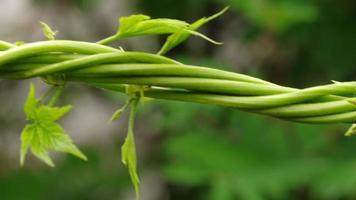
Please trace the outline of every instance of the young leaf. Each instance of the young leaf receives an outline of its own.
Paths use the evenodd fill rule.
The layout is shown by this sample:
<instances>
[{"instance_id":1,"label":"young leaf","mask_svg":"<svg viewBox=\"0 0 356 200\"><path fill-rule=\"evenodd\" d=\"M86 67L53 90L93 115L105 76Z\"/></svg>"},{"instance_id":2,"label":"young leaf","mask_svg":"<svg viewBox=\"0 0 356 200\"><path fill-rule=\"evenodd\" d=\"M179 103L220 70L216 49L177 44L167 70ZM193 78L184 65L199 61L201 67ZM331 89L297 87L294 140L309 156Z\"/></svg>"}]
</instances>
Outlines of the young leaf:
<instances>
[{"instance_id":1,"label":"young leaf","mask_svg":"<svg viewBox=\"0 0 356 200\"><path fill-rule=\"evenodd\" d=\"M21 138L22 143L21 146L20 164L23 165L29 148L31 148L32 153L37 157L43 161L50 166L54 166L52 161L48 154L50 150L69 153L82 159L87 160L86 156L74 145L70 137L64 130L56 121L71 110L71 106L57 107L50 107L45 105L41 105L39 101L35 98L35 88L33 84L31 84L29 94L25 103L24 108L25 113L27 118L29 122L22 131Z\"/></svg>"},{"instance_id":2,"label":"young leaf","mask_svg":"<svg viewBox=\"0 0 356 200\"><path fill-rule=\"evenodd\" d=\"M55 35L56 35L58 31L53 31L46 23L42 22L39 23L41 24L43 33L48 40L55 40Z\"/></svg>"},{"instance_id":3,"label":"young leaf","mask_svg":"<svg viewBox=\"0 0 356 200\"><path fill-rule=\"evenodd\" d=\"M137 172L137 161L136 152L135 141L133 133L134 124L134 120L136 112L137 100L133 101L135 102L132 102L130 115L127 136L124 143L122 147L122 160L123 164L127 166L129 170L129 174L131 178L131 180L134 186L136 195L136 199L139 199L140 196L139 191L139 185L140 181Z\"/></svg>"},{"instance_id":4,"label":"young leaf","mask_svg":"<svg viewBox=\"0 0 356 200\"><path fill-rule=\"evenodd\" d=\"M130 104L130 101L127 101L122 107L115 111L111 118L109 122L113 122L112 121L120 119L120 118L122 114Z\"/></svg>"},{"instance_id":5,"label":"young leaf","mask_svg":"<svg viewBox=\"0 0 356 200\"><path fill-rule=\"evenodd\" d=\"M170 19L161 18L155 19L150 19L150 17L145 15L131 15L133 16L123 17L120 18L120 27L118 31L118 34L120 38L136 36L145 35L167 34L175 32L187 28L189 24L183 21Z\"/></svg>"},{"instance_id":6,"label":"young leaf","mask_svg":"<svg viewBox=\"0 0 356 200\"><path fill-rule=\"evenodd\" d=\"M201 37L209 41L218 44L220 43L214 41L206 36L191 29L190 30L190 25L186 22L179 20L163 18L152 19L146 15L133 15L119 18L119 22L120 26L116 34L108 38L102 40L97 43L102 44L106 44L125 38L130 37L150 35L169 34L180 32L191 34Z\"/></svg>"},{"instance_id":7,"label":"young leaf","mask_svg":"<svg viewBox=\"0 0 356 200\"><path fill-rule=\"evenodd\" d=\"M140 181L137 172L137 165L136 150L134 137L132 132L129 132L127 136L124 144L122 147L122 160L123 164L127 166L129 170L129 174L131 178L132 183L134 186L137 199L139 199L139 183Z\"/></svg>"},{"instance_id":8,"label":"young leaf","mask_svg":"<svg viewBox=\"0 0 356 200\"><path fill-rule=\"evenodd\" d=\"M181 29L187 28L189 24L185 22L177 20L169 19L152 19L146 15L130 15L132 16L122 17L118 20L120 25L116 34L112 36L102 40L96 43L103 44L108 44L123 38L138 36L146 35L161 34L167 34L175 32Z\"/></svg>"},{"instance_id":9,"label":"young leaf","mask_svg":"<svg viewBox=\"0 0 356 200\"><path fill-rule=\"evenodd\" d=\"M345 136L351 136L356 135L356 124L353 124L347 131L345 134Z\"/></svg>"},{"instance_id":10,"label":"young leaf","mask_svg":"<svg viewBox=\"0 0 356 200\"><path fill-rule=\"evenodd\" d=\"M29 93L24 105L24 111L26 115L28 121L29 120L35 117L35 112L38 102L35 95L35 88L34 84L31 83L30 86Z\"/></svg>"},{"instance_id":11,"label":"young leaf","mask_svg":"<svg viewBox=\"0 0 356 200\"><path fill-rule=\"evenodd\" d=\"M141 22L146 21L144 20L149 20L150 18L149 16L143 15L139 14L141 15L133 15L125 17L121 17L119 20L120 27L119 28L117 34L123 36L121 35L125 35L125 31L127 33L134 32L137 27L135 26Z\"/></svg>"},{"instance_id":12,"label":"young leaf","mask_svg":"<svg viewBox=\"0 0 356 200\"><path fill-rule=\"evenodd\" d=\"M184 41L192 34L191 32L183 31L178 31L169 36L164 44L158 53L160 55L162 55L166 53L170 50L178 45ZM218 17L225 13L229 8L230 7L227 7L225 8L219 12L209 17L205 17L198 20L189 26L189 30L191 31L195 31L196 30L205 24ZM203 38L208 40L210 39L208 38ZM210 41L213 42L214 44L214 41Z\"/></svg>"}]
</instances>

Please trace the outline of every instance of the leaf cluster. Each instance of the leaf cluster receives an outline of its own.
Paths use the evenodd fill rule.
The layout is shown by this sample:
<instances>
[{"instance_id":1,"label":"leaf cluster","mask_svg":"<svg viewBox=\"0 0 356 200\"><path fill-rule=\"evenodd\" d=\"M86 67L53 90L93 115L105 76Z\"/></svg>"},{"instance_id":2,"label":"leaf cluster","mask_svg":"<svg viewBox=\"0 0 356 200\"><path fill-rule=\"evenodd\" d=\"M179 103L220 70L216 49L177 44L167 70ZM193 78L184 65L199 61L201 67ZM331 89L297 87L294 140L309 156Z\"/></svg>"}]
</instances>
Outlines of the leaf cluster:
<instances>
[{"instance_id":1,"label":"leaf cluster","mask_svg":"<svg viewBox=\"0 0 356 200\"><path fill-rule=\"evenodd\" d=\"M75 156L84 160L87 160L86 156L74 145L70 137L65 131L56 121L58 120L67 113L71 110L72 106L56 107L52 107L44 105L36 98L35 93L35 86L31 83L29 94L26 101L24 106L24 110L28 123L23 130L21 136L21 154L20 161L23 166L25 159L25 157L29 149L31 149L32 153L37 157L43 161L50 166L54 166L53 162L49 155L49 151L56 151L69 153Z\"/></svg>"},{"instance_id":2,"label":"leaf cluster","mask_svg":"<svg viewBox=\"0 0 356 200\"><path fill-rule=\"evenodd\" d=\"M229 7L226 7L221 11L212 16L202 18L191 24L184 21L174 19L162 18L151 19L151 17L146 15L138 14L140 15L133 15L125 17L121 17L119 20L120 25L116 34L110 37L105 39L98 42L100 44L107 44L124 38L141 36L156 35L168 34L169 36L164 44L158 53L158 54L162 55L166 53L170 50L184 41L191 35L197 36L202 38L212 43L217 44L223 44L213 40L206 36L196 31L199 28L203 25L214 19L218 17L227 11Z\"/></svg>"}]
</instances>

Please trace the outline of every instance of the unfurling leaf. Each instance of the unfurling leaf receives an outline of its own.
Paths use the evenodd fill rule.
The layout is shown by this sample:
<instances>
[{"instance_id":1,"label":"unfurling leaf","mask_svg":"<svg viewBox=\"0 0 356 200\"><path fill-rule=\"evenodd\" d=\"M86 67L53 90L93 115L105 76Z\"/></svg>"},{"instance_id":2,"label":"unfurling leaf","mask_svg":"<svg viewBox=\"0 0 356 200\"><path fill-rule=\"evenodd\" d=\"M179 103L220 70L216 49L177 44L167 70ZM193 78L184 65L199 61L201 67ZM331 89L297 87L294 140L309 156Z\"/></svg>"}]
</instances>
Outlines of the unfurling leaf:
<instances>
[{"instance_id":1,"label":"unfurling leaf","mask_svg":"<svg viewBox=\"0 0 356 200\"><path fill-rule=\"evenodd\" d=\"M29 122L22 131L21 138L22 143L21 146L20 164L23 165L25 160L25 157L29 148L31 148L32 153L47 164L51 166L55 166L52 161L48 154L50 150L69 153L82 159L87 160L86 156L74 145L70 137L65 131L56 121L71 110L71 106L57 107L50 107L42 104L36 99L35 92L35 88L33 84L31 84L29 94L25 103L24 108L27 119Z\"/></svg>"},{"instance_id":2,"label":"unfurling leaf","mask_svg":"<svg viewBox=\"0 0 356 200\"><path fill-rule=\"evenodd\" d=\"M97 43L102 44L107 44L124 38L149 35L171 34L178 33L182 33L190 35L195 35L216 44L221 44L215 41L200 33L195 31L195 29L192 29L190 24L184 21L172 19L162 18L152 19L146 15L130 15L132 16L122 17L118 20L120 25L116 34L108 38L102 40ZM211 19L205 19L209 21ZM204 21L199 23L205 23Z\"/></svg>"},{"instance_id":3,"label":"unfurling leaf","mask_svg":"<svg viewBox=\"0 0 356 200\"><path fill-rule=\"evenodd\" d=\"M132 183L134 186L136 194L137 199L139 199L139 183L140 181L137 172L137 165L136 150L134 137L132 132L130 133L128 133L127 137L126 137L124 145L122 147L122 160L123 164L127 166L129 170L129 174L131 178Z\"/></svg>"},{"instance_id":4,"label":"unfurling leaf","mask_svg":"<svg viewBox=\"0 0 356 200\"><path fill-rule=\"evenodd\" d=\"M42 22L39 23L41 24L43 33L48 40L55 40L55 35L56 35L58 31L53 31L46 23Z\"/></svg>"},{"instance_id":5,"label":"unfurling leaf","mask_svg":"<svg viewBox=\"0 0 356 200\"><path fill-rule=\"evenodd\" d=\"M120 26L118 30L118 35L120 38L147 35L168 34L176 32L182 29L186 29L190 25L183 21L178 20L161 18L155 19L150 19L150 17L145 15L133 15L126 17L121 17L119 20Z\"/></svg>"},{"instance_id":6,"label":"unfurling leaf","mask_svg":"<svg viewBox=\"0 0 356 200\"><path fill-rule=\"evenodd\" d=\"M24 105L24 111L27 118L27 120L34 118L35 118L35 112L37 107L38 101L36 98L35 93L35 86L31 83L28 96Z\"/></svg>"},{"instance_id":7,"label":"unfurling leaf","mask_svg":"<svg viewBox=\"0 0 356 200\"><path fill-rule=\"evenodd\" d=\"M351 136L356 135L356 124L353 124L347 131L345 134L345 136Z\"/></svg>"},{"instance_id":8,"label":"unfurling leaf","mask_svg":"<svg viewBox=\"0 0 356 200\"><path fill-rule=\"evenodd\" d=\"M166 53L170 50L178 45L184 41L192 34L194 35L195 34L190 32L184 31L178 31L169 36L164 44L160 50L158 54L161 55L165 54ZM227 7L225 8L219 12L209 17L205 17L198 20L190 25L188 29L191 31L195 31L199 28L205 24L218 17L225 13L229 8L230 7ZM210 38L208 38L202 37L205 39L213 43L215 43L215 41L210 41Z\"/></svg>"},{"instance_id":9,"label":"unfurling leaf","mask_svg":"<svg viewBox=\"0 0 356 200\"><path fill-rule=\"evenodd\" d=\"M123 106L114 112L114 113L111 118L109 122L111 122L115 120L117 120L121 118L122 114L130 104L130 101L127 101L124 106Z\"/></svg>"},{"instance_id":10,"label":"unfurling leaf","mask_svg":"<svg viewBox=\"0 0 356 200\"><path fill-rule=\"evenodd\" d=\"M122 160L123 164L127 166L129 170L129 174L131 178L132 183L134 186L136 195L136 199L139 199L139 185L140 181L137 172L137 161L136 152L135 141L133 132L134 124L134 120L136 112L137 100L135 100L131 105L131 109L128 128L128 132L124 143L122 147Z\"/></svg>"},{"instance_id":11,"label":"unfurling leaf","mask_svg":"<svg viewBox=\"0 0 356 200\"><path fill-rule=\"evenodd\" d=\"M152 19L148 16L144 15L130 15L132 16L122 17L118 20L120 25L116 34L108 38L102 40L97 43L102 44L107 44L118 40L124 38L139 36L150 35L166 34L170 34L179 31L177 30L187 29L189 24L183 21L171 19Z\"/></svg>"}]
</instances>

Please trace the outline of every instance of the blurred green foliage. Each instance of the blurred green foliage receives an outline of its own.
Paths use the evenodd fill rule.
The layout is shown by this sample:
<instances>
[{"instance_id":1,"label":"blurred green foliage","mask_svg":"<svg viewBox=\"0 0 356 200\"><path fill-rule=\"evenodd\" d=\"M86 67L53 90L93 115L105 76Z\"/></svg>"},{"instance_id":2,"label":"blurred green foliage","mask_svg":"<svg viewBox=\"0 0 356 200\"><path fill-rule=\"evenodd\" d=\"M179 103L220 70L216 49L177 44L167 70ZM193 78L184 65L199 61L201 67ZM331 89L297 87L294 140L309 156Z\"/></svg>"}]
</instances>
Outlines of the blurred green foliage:
<instances>
[{"instance_id":1,"label":"blurred green foliage","mask_svg":"<svg viewBox=\"0 0 356 200\"><path fill-rule=\"evenodd\" d=\"M217 3L224 6L229 5L235 10L242 13L245 17L258 26L276 31L284 31L294 25L301 23L309 23L315 21L318 16L318 8L315 1L301 0L267 0L263 1L259 0L198 0L194 1L184 0L169 0L165 1L157 0L153 0L149 1L139 1L139 4L155 16L179 18L186 17L198 10L199 11L204 11L209 6ZM175 8L171 8L173 4Z\"/></svg>"},{"instance_id":2,"label":"blurred green foliage","mask_svg":"<svg viewBox=\"0 0 356 200\"><path fill-rule=\"evenodd\" d=\"M112 162L114 154L109 155L88 150L86 152L90 160L89 162L83 162L73 157L66 157L63 163L53 168L49 168L45 166L40 167L26 168L12 171L12 173L6 174L0 176L0 199L5 200L64 200L62 199L73 200L79 199L94 200L99 199L106 200L110 200L120 195L124 191L123 189L131 187L126 169L122 168L118 158L116 162Z\"/></svg>"},{"instance_id":3,"label":"blurred green foliage","mask_svg":"<svg viewBox=\"0 0 356 200\"><path fill-rule=\"evenodd\" d=\"M230 4L235 9L241 12L244 16L257 25L261 27L280 32L284 31L288 29L294 25L304 23L309 23L315 21L318 16L318 8L315 4L315 1L301 0L268 0L264 1L256 0L230 0L226 1L219 1L223 4Z\"/></svg>"},{"instance_id":4,"label":"blurred green foliage","mask_svg":"<svg viewBox=\"0 0 356 200\"><path fill-rule=\"evenodd\" d=\"M356 141L340 136L345 126L317 126L294 124L283 122L277 120L249 115L235 110L199 105L192 105L184 103L173 103L173 105L167 105L163 111L160 123L164 124L164 130L169 133L162 147L162 151L166 159L166 165L162 168L166 178L176 186L183 186L195 189L179 199L188 199L191 194L197 193L200 199L224 200L235 199L303 199L307 197L313 199L335 199L343 197L352 199L356 194L356 160L354 156ZM202 186L207 189L199 190Z\"/></svg>"}]
</instances>

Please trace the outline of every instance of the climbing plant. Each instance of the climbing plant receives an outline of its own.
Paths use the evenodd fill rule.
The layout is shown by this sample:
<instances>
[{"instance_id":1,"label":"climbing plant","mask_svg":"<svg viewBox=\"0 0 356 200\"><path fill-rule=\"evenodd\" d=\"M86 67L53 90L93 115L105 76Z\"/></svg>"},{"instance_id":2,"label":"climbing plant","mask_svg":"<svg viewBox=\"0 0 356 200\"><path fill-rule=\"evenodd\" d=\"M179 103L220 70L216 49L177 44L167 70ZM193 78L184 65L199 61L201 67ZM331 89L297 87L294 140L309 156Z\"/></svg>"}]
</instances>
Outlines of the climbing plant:
<instances>
[{"instance_id":1,"label":"climbing plant","mask_svg":"<svg viewBox=\"0 0 356 200\"><path fill-rule=\"evenodd\" d=\"M72 109L70 105L59 107L57 103L68 82L82 83L97 88L119 92L127 94L127 100L123 107L114 112L110 121L117 120L129 108L128 132L122 148L122 162L128 167L130 176L135 189L137 198L139 198L139 177L137 173L137 164L134 131L134 124L136 112L141 103L148 99L164 99L217 105L235 108L244 111L302 123L356 123L356 118L356 82L343 82L333 81L329 84L302 89L280 86L264 80L246 75L202 66L196 66L182 63L164 56L169 51L193 35L218 45L222 44L197 31L200 27L223 14L229 8L225 8L217 14L202 18L191 24L180 20L160 18L154 20L145 15L134 15L119 18L119 27L117 33L96 43L54 39L57 32L52 30L46 23L41 22L42 28L47 41L28 43L19 42L13 43L0 41L0 79L23 80L38 77L52 87L40 97L36 97L36 87L31 83L24 109L28 123L24 128L21 137L20 164L24 164L26 155L29 149L37 157L50 166L55 165L47 152L56 151L69 153L84 160L88 159L73 143L70 137L56 121L62 117ZM168 35L166 41L157 53L134 52L126 51L122 47L116 48L107 45L126 38L161 34ZM356 124L352 124L346 135L350 136L356 133Z\"/></svg>"}]
</instances>

